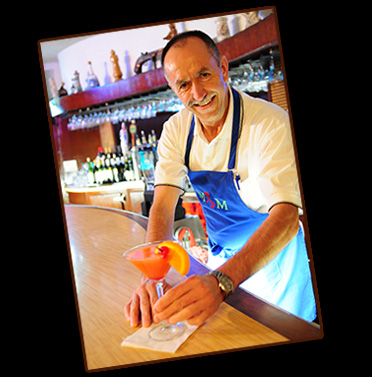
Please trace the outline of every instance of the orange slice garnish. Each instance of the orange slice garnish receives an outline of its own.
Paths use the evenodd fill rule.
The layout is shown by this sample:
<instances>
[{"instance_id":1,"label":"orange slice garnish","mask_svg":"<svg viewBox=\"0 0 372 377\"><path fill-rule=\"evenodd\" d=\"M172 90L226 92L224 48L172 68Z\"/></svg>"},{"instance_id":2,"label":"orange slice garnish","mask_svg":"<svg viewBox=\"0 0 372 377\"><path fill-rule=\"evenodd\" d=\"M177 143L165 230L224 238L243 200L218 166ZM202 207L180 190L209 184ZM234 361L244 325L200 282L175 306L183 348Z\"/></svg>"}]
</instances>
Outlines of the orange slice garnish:
<instances>
[{"instance_id":1,"label":"orange slice garnish","mask_svg":"<svg viewBox=\"0 0 372 377\"><path fill-rule=\"evenodd\" d=\"M190 261L189 256L187 252L181 245L176 242L172 241L165 241L158 246L159 250L163 247L169 248L169 252L168 256L170 257L169 264L177 271L182 275L186 275L190 268Z\"/></svg>"}]
</instances>

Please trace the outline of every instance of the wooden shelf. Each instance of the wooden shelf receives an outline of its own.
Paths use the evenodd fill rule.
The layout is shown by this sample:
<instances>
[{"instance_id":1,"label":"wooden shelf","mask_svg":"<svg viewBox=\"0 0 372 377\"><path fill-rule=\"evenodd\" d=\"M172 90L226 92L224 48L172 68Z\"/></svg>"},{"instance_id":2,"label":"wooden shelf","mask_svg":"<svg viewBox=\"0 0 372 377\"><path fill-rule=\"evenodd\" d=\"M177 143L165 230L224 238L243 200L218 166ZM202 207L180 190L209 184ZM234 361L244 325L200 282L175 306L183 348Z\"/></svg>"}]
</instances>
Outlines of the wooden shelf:
<instances>
[{"instance_id":1,"label":"wooden shelf","mask_svg":"<svg viewBox=\"0 0 372 377\"><path fill-rule=\"evenodd\" d=\"M52 116L56 116L81 109L133 96L164 89L167 87L167 82L163 75L161 68L159 68L116 82L71 95L52 100L51 109L54 104L54 111L52 111ZM218 46L222 54L226 56L229 62L232 63L248 58L252 55L271 47L278 45L278 39L275 19L274 14L247 29L219 43Z\"/></svg>"},{"instance_id":2,"label":"wooden shelf","mask_svg":"<svg viewBox=\"0 0 372 377\"><path fill-rule=\"evenodd\" d=\"M127 97L144 93L154 90L166 89L167 83L161 69L157 69L140 74L130 78L109 84L71 95L63 97L61 97L58 105L63 113L104 103Z\"/></svg>"}]
</instances>

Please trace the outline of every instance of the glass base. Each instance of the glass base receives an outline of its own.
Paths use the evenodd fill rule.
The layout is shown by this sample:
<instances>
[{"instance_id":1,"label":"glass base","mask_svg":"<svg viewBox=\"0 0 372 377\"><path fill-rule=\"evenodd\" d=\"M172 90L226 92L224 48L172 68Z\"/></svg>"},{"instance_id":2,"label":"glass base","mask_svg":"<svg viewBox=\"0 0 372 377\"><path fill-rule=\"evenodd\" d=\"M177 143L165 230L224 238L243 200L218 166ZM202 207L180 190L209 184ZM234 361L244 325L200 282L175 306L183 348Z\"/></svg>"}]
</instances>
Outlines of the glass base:
<instances>
[{"instance_id":1,"label":"glass base","mask_svg":"<svg viewBox=\"0 0 372 377\"><path fill-rule=\"evenodd\" d=\"M175 339L184 333L186 329L186 327L183 323L179 322L178 323L174 325L169 325L164 320L161 324L150 331L149 336L151 338L154 340L159 341L167 341Z\"/></svg>"}]
</instances>

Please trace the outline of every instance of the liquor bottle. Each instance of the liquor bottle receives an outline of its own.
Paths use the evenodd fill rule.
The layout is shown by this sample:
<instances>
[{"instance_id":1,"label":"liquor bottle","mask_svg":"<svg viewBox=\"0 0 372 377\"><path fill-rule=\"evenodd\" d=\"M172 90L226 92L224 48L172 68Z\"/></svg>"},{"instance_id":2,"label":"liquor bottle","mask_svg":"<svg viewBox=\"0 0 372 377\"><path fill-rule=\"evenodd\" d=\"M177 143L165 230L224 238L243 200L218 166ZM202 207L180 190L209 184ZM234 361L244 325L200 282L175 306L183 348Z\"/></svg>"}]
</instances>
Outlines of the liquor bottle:
<instances>
[{"instance_id":1,"label":"liquor bottle","mask_svg":"<svg viewBox=\"0 0 372 377\"><path fill-rule=\"evenodd\" d=\"M102 174L101 161L99 157L98 156L95 160L95 171L96 183L98 184L102 184L103 180Z\"/></svg>"},{"instance_id":2,"label":"liquor bottle","mask_svg":"<svg viewBox=\"0 0 372 377\"><path fill-rule=\"evenodd\" d=\"M101 184L103 184L107 182L107 173L105 163L105 154L102 154L101 158L100 156L100 168L101 180Z\"/></svg>"},{"instance_id":3,"label":"liquor bottle","mask_svg":"<svg viewBox=\"0 0 372 377\"><path fill-rule=\"evenodd\" d=\"M122 155L120 159L121 160L122 170L122 181L129 181L129 179L127 171L127 165L128 167L127 161L127 157L126 157Z\"/></svg>"},{"instance_id":4,"label":"liquor bottle","mask_svg":"<svg viewBox=\"0 0 372 377\"><path fill-rule=\"evenodd\" d=\"M113 182L119 183L119 171L118 167L116 163L116 154L114 153L111 158L110 161L111 168L112 170L113 178Z\"/></svg>"},{"instance_id":5,"label":"liquor bottle","mask_svg":"<svg viewBox=\"0 0 372 377\"><path fill-rule=\"evenodd\" d=\"M125 125L125 123L123 122L119 133L121 150L122 150L122 154L125 155L129 152L128 143L128 134Z\"/></svg>"},{"instance_id":6,"label":"liquor bottle","mask_svg":"<svg viewBox=\"0 0 372 377\"><path fill-rule=\"evenodd\" d=\"M141 130L141 141L143 146L146 146L147 142L145 134L143 130Z\"/></svg>"},{"instance_id":7,"label":"liquor bottle","mask_svg":"<svg viewBox=\"0 0 372 377\"><path fill-rule=\"evenodd\" d=\"M129 164L128 159L130 158L126 158L125 160L124 169L124 176L126 181L131 181L132 179L129 167Z\"/></svg>"},{"instance_id":8,"label":"liquor bottle","mask_svg":"<svg viewBox=\"0 0 372 377\"><path fill-rule=\"evenodd\" d=\"M140 180L140 173L136 157L136 148L132 148L131 154L132 152L131 158L133 165L132 164L133 168L134 176L135 180Z\"/></svg>"},{"instance_id":9,"label":"liquor bottle","mask_svg":"<svg viewBox=\"0 0 372 377\"><path fill-rule=\"evenodd\" d=\"M152 129L151 132L152 138L152 142L155 143L156 143L157 139L155 131Z\"/></svg>"},{"instance_id":10,"label":"liquor bottle","mask_svg":"<svg viewBox=\"0 0 372 377\"><path fill-rule=\"evenodd\" d=\"M107 182L105 183L112 183L114 182L114 178L113 171L112 167L110 163L111 157L110 153L108 153L106 157L105 164L106 168Z\"/></svg>"},{"instance_id":11,"label":"liquor bottle","mask_svg":"<svg viewBox=\"0 0 372 377\"><path fill-rule=\"evenodd\" d=\"M269 77L269 81L270 83L275 82L279 80L279 77L278 72L275 67L273 53L272 55L272 50L270 50L270 62Z\"/></svg>"},{"instance_id":12,"label":"liquor bottle","mask_svg":"<svg viewBox=\"0 0 372 377\"><path fill-rule=\"evenodd\" d=\"M141 141L138 135L139 134L136 134L136 138L135 142L136 146L141 146Z\"/></svg>"},{"instance_id":13,"label":"liquor bottle","mask_svg":"<svg viewBox=\"0 0 372 377\"><path fill-rule=\"evenodd\" d=\"M95 177L94 170L94 166L93 162L91 162L89 157L87 157L86 161L88 165L88 169L87 176L89 185L93 185L96 182Z\"/></svg>"},{"instance_id":14,"label":"liquor bottle","mask_svg":"<svg viewBox=\"0 0 372 377\"><path fill-rule=\"evenodd\" d=\"M124 164L122 158L118 156L116 158L116 164L118 168L119 183L120 182L125 181L124 168Z\"/></svg>"},{"instance_id":15,"label":"liquor bottle","mask_svg":"<svg viewBox=\"0 0 372 377\"><path fill-rule=\"evenodd\" d=\"M102 184L110 183L108 181L109 177L108 176L108 172L106 166L106 158L105 154L102 154L101 159L101 168L100 166L101 176Z\"/></svg>"},{"instance_id":16,"label":"liquor bottle","mask_svg":"<svg viewBox=\"0 0 372 377\"><path fill-rule=\"evenodd\" d=\"M92 65L91 61L88 61L89 68L88 75L87 80L86 78L87 86L85 89L86 90L90 90L88 89L92 88L96 87L100 85L97 77L93 71Z\"/></svg>"}]
</instances>

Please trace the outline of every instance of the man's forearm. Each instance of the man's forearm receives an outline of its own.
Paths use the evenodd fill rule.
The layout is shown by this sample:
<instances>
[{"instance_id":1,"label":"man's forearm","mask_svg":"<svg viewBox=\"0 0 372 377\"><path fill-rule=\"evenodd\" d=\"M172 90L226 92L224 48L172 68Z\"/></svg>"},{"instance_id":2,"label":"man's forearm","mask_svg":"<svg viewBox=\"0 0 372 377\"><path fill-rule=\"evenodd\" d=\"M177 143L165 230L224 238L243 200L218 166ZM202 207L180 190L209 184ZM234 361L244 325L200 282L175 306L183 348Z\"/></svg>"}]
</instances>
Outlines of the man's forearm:
<instances>
[{"instance_id":1,"label":"man's forearm","mask_svg":"<svg viewBox=\"0 0 372 377\"><path fill-rule=\"evenodd\" d=\"M154 204L151 208L150 213L147 231L146 238L146 242L160 241L168 239L172 239L173 232L174 214L169 214L165 208L161 206L154 206Z\"/></svg>"},{"instance_id":2,"label":"man's forearm","mask_svg":"<svg viewBox=\"0 0 372 377\"><path fill-rule=\"evenodd\" d=\"M240 284L269 263L292 239L297 234L299 225L298 218L298 209L292 205L284 203L280 203L272 208L268 217L259 228L251 237L241 250L218 269L226 274L233 280L235 289Z\"/></svg>"},{"instance_id":3,"label":"man's forearm","mask_svg":"<svg viewBox=\"0 0 372 377\"><path fill-rule=\"evenodd\" d=\"M176 187L164 185L155 186L154 199L151 207L146 237L146 242L159 241L172 239L173 232L174 216L175 208L179 197L182 192L182 190Z\"/></svg>"}]
</instances>

